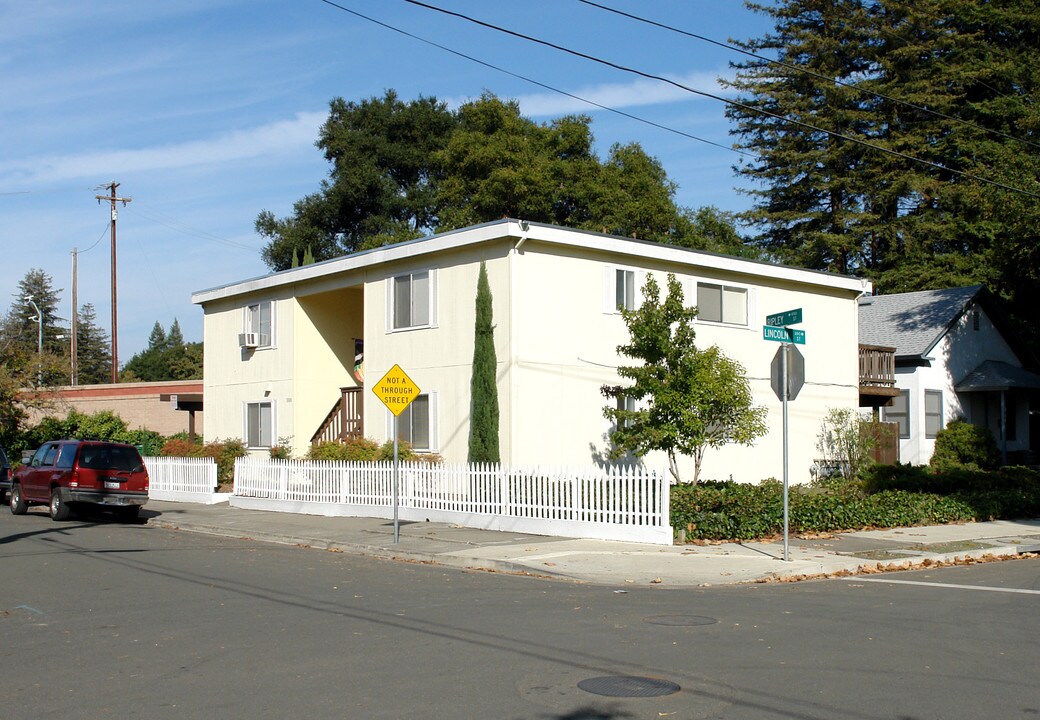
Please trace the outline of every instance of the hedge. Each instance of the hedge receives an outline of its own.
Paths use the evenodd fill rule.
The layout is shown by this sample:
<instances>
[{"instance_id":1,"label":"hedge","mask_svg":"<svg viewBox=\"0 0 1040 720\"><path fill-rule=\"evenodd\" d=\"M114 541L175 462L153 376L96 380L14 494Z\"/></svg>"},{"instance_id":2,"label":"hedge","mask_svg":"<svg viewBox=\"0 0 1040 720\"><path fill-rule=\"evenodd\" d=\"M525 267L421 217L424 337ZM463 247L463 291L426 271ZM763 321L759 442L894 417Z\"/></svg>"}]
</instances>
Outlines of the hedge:
<instances>
[{"instance_id":1,"label":"hedge","mask_svg":"<svg viewBox=\"0 0 1040 720\"><path fill-rule=\"evenodd\" d=\"M962 469L937 474L907 466L877 466L869 471L864 481L832 484L823 488L792 486L789 490L790 530L794 533L827 533L862 529L941 524L958 522L1040 517L1040 474L1028 468L1013 467L991 472ZM774 480L767 480L756 486L728 481L675 485L671 491L671 523L675 529L686 529L687 540L751 540L779 535L783 528L782 485Z\"/></svg>"}]
</instances>

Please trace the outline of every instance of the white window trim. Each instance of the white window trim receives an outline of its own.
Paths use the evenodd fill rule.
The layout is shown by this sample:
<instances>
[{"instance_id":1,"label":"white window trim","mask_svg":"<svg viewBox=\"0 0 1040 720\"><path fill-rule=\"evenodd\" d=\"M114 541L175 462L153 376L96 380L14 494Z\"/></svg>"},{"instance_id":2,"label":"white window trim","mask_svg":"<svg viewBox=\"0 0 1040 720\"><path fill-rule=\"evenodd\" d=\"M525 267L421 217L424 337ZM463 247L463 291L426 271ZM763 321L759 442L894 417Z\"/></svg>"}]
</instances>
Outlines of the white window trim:
<instances>
[{"instance_id":1,"label":"white window trim","mask_svg":"<svg viewBox=\"0 0 1040 720\"><path fill-rule=\"evenodd\" d=\"M618 265L603 265L603 284L602 313L621 316L621 312L617 305L616 298L616 271L630 272L634 273L633 309L638 309L643 303L642 290L646 283L647 272L636 268Z\"/></svg>"},{"instance_id":2,"label":"white window trim","mask_svg":"<svg viewBox=\"0 0 1040 720\"><path fill-rule=\"evenodd\" d=\"M385 327L387 333L407 332L419 329L426 329L438 327L437 301L438 297L438 274L436 268L427 268L388 276L385 280ZM398 328L394 328L394 282L396 278L407 276L411 278L414 274L427 272L428 278L428 288L429 296L428 300L429 316L428 323L420 325L414 325Z\"/></svg>"},{"instance_id":3,"label":"white window trim","mask_svg":"<svg viewBox=\"0 0 1040 720\"><path fill-rule=\"evenodd\" d=\"M266 399L259 400L243 401L242 410L243 431L242 436L243 442L247 449L252 450L260 450L269 449L277 444L277 413L276 402L272 399ZM255 446L249 445L249 405L269 404L271 408L271 445L267 446L259 445Z\"/></svg>"},{"instance_id":4,"label":"white window trim","mask_svg":"<svg viewBox=\"0 0 1040 720\"><path fill-rule=\"evenodd\" d=\"M267 344L259 344L254 350L261 350L276 348L276 301L272 299L246 303L242 310L242 333L254 333L261 334L258 329L253 330L250 326L250 308L256 306L258 307L264 304L270 304L270 336Z\"/></svg>"},{"instance_id":5,"label":"white window trim","mask_svg":"<svg viewBox=\"0 0 1040 720\"><path fill-rule=\"evenodd\" d=\"M412 448L414 452L421 453L436 453L440 451L439 438L438 395L437 391L431 391L419 394L428 397L429 401L428 405L429 409L429 434L430 448ZM394 438L394 421L395 417L391 411L387 408L386 415L386 436L389 442L393 442Z\"/></svg>"},{"instance_id":6,"label":"white window trim","mask_svg":"<svg viewBox=\"0 0 1040 720\"><path fill-rule=\"evenodd\" d=\"M747 322L744 324L704 319L699 315L695 318L695 322L713 326L749 330L753 329L754 318L758 316L757 299L757 288L751 285L729 282L713 278L703 277L691 277L684 281L684 295L686 307L698 307L698 285L702 283L710 285L715 285L735 290L743 290L746 295L746 308Z\"/></svg>"}]
</instances>

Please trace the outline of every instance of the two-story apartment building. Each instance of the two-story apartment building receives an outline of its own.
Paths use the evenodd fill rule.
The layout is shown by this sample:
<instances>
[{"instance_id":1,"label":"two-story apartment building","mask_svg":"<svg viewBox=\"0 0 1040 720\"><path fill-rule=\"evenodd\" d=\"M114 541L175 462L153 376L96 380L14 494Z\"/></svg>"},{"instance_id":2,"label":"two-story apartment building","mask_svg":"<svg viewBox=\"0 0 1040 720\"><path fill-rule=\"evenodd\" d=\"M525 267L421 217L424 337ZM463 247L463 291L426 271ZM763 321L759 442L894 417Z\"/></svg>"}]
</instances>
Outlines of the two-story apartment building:
<instances>
[{"instance_id":1,"label":"two-story apartment building","mask_svg":"<svg viewBox=\"0 0 1040 720\"><path fill-rule=\"evenodd\" d=\"M615 368L630 361L615 350L629 338L618 306L636 307L647 274L654 274L663 288L669 272L683 281L687 304L698 306L697 345L716 344L744 366L758 404L768 407L770 431L751 448L731 447L706 453L701 477L753 482L782 475L781 403L770 388L770 365L779 345L763 338L765 315L802 308L806 384L790 408L792 482L808 481L821 421L829 407L857 407L860 387L857 298L871 287L858 279L594 233L507 219L343 257L195 293L192 300L204 309L206 438L242 437L256 452L287 441L298 455L320 437L357 433L383 442L391 437L391 415L369 390L394 364L400 365L422 392L399 420L399 436L452 462L464 462L467 455L476 289L480 263L485 262L493 297L500 411L500 443L503 463L587 465L605 460L609 447L601 386L620 382ZM664 457L649 456L642 462L663 469Z\"/></svg>"}]
</instances>

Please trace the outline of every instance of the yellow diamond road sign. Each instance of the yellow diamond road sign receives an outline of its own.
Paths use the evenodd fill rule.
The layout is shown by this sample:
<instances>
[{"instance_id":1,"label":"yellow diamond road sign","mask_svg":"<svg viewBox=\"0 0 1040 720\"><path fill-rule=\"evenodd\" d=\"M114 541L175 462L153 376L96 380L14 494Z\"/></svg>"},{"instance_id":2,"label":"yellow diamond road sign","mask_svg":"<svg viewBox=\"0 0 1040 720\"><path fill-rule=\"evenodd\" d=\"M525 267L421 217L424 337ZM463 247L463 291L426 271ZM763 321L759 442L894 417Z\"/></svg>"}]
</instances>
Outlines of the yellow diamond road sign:
<instances>
[{"instance_id":1,"label":"yellow diamond road sign","mask_svg":"<svg viewBox=\"0 0 1040 720\"><path fill-rule=\"evenodd\" d=\"M420 389L396 363L372 389L374 393L394 415L399 415L420 393Z\"/></svg>"}]
</instances>

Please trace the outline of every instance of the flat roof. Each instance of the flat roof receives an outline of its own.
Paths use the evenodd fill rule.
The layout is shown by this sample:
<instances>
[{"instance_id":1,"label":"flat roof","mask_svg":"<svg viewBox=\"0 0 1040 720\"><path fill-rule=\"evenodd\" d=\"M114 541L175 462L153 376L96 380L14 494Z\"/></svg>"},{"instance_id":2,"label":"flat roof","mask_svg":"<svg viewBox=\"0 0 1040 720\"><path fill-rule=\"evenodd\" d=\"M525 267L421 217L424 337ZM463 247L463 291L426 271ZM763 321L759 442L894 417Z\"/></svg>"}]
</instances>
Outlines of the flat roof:
<instances>
[{"instance_id":1,"label":"flat roof","mask_svg":"<svg viewBox=\"0 0 1040 720\"><path fill-rule=\"evenodd\" d=\"M191 302L201 304L298 283L325 278L405 259L415 258L496 240L536 241L630 257L637 257L738 273L858 293L871 292L871 283L861 278L789 266L595 232L507 218L409 241L358 252L328 260L194 292Z\"/></svg>"}]
</instances>

